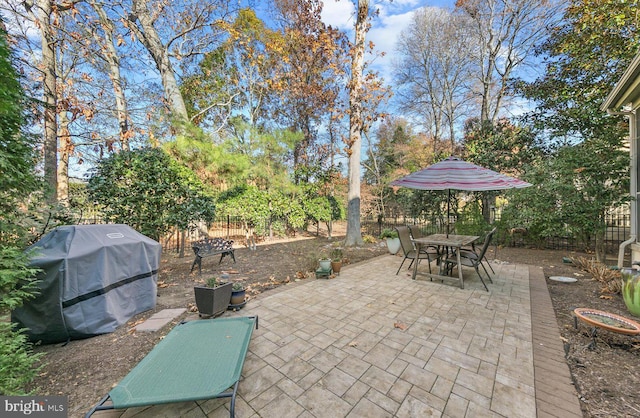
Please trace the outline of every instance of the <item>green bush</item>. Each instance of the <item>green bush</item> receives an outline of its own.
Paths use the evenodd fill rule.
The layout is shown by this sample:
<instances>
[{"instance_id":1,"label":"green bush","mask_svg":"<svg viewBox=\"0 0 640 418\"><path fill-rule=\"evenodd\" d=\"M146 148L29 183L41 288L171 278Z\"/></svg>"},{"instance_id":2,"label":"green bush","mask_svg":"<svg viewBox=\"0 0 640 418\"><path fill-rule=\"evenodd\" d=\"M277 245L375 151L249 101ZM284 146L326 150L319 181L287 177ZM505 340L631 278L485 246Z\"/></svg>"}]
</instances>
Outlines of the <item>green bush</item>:
<instances>
[{"instance_id":1,"label":"green bush","mask_svg":"<svg viewBox=\"0 0 640 418\"><path fill-rule=\"evenodd\" d=\"M210 192L190 169L180 164L159 148L146 148L138 150L120 152L100 161L88 183L88 190L92 199L100 204L105 217L110 221L129 225L143 234L157 240L175 226L184 229L193 229L198 221L208 222L214 219L215 211L214 199Z\"/></svg>"},{"instance_id":2,"label":"green bush","mask_svg":"<svg viewBox=\"0 0 640 418\"><path fill-rule=\"evenodd\" d=\"M31 353L31 347L22 331L16 329L10 322L9 316L12 309L20 306L26 300L33 297L36 292L34 276L37 270L32 268L28 268L28 258L26 254L16 247L0 247L0 310L0 392L4 395L16 395L25 394L25 387L36 375L39 369L36 365L40 357Z\"/></svg>"},{"instance_id":3,"label":"green bush","mask_svg":"<svg viewBox=\"0 0 640 418\"><path fill-rule=\"evenodd\" d=\"M15 395L24 394L25 388L38 372L36 364L40 356L33 354L24 334L11 325L9 317L11 310L21 305L23 301L33 296L35 292L34 277L36 270L28 268L29 260L22 250L24 243L30 239L26 209L41 196L41 182L36 178L34 166L35 162L34 141L27 137L22 129L25 125L24 94L20 85L18 76L11 64L11 53L6 40L6 33L0 24L0 120L0 171L2 178L0 185L0 395Z\"/></svg>"},{"instance_id":4,"label":"green bush","mask_svg":"<svg viewBox=\"0 0 640 418\"><path fill-rule=\"evenodd\" d=\"M10 323L3 318L0 324L0 392L4 395L27 395L25 388L36 376L41 366L36 366L42 354L32 354L31 346L22 330L18 330Z\"/></svg>"},{"instance_id":5,"label":"green bush","mask_svg":"<svg viewBox=\"0 0 640 418\"><path fill-rule=\"evenodd\" d=\"M398 238L398 232L394 229L385 229L381 232L380 237L380 239L393 238Z\"/></svg>"},{"instance_id":6,"label":"green bush","mask_svg":"<svg viewBox=\"0 0 640 418\"><path fill-rule=\"evenodd\" d=\"M462 210L455 225L456 234L463 235L482 235L492 227L483 218L480 206L477 201L472 203L465 206Z\"/></svg>"}]
</instances>

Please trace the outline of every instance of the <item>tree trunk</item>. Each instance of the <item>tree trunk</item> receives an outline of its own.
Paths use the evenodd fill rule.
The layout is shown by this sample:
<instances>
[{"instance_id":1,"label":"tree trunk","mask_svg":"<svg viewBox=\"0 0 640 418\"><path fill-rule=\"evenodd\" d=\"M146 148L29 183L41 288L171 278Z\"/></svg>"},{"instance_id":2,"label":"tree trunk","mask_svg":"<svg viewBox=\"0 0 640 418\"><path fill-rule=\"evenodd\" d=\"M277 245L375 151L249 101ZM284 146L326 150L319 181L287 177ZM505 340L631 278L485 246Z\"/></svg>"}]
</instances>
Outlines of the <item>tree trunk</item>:
<instances>
[{"instance_id":1,"label":"tree trunk","mask_svg":"<svg viewBox=\"0 0 640 418\"><path fill-rule=\"evenodd\" d=\"M129 144L129 139L130 135L128 122L129 118L127 105L120 69L120 62L114 42L113 34L114 30L112 22L108 18L101 5L92 0L91 5L98 15L104 34L104 39L98 40L98 44L104 44L103 53L109 69L109 75L113 85L116 107L116 113L119 126L119 136L122 150L127 151L130 149Z\"/></svg>"},{"instance_id":2,"label":"tree trunk","mask_svg":"<svg viewBox=\"0 0 640 418\"><path fill-rule=\"evenodd\" d=\"M188 232L184 229L183 228L180 232L180 237L179 258L184 258L185 256L186 236L186 232Z\"/></svg>"},{"instance_id":3,"label":"tree trunk","mask_svg":"<svg viewBox=\"0 0 640 418\"><path fill-rule=\"evenodd\" d=\"M450 119L449 122L450 145L451 149L451 155L454 155L455 149L455 124L453 119ZM453 115L453 112L450 113Z\"/></svg>"},{"instance_id":4,"label":"tree trunk","mask_svg":"<svg viewBox=\"0 0 640 418\"><path fill-rule=\"evenodd\" d=\"M42 53L42 60L41 67L43 79L44 131L44 144L43 148L44 164L44 179L49 188L46 200L50 203L55 203L57 199L57 120L56 116L57 106L56 79L55 45L51 23L52 5L51 0L36 0L36 11L33 10L33 1L24 2L26 10L34 16L34 20L38 23L41 37Z\"/></svg>"},{"instance_id":5,"label":"tree trunk","mask_svg":"<svg viewBox=\"0 0 640 418\"><path fill-rule=\"evenodd\" d=\"M362 101L362 94L364 59L365 39L368 28L368 18L369 0L359 0L355 30L355 40L352 53L352 66L350 86L350 128L348 148L349 159L348 166L348 176L349 182L347 216L347 229L345 246L351 246L362 245L363 241L361 233L360 214L361 201L360 180L361 146L361 136L363 128Z\"/></svg>"},{"instance_id":6,"label":"tree trunk","mask_svg":"<svg viewBox=\"0 0 640 418\"><path fill-rule=\"evenodd\" d=\"M173 117L184 122L188 120L188 115L184 101L176 80L175 74L170 61L167 46L163 44L158 33L153 25L154 21L148 9L144 0L133 0L132 9L132 15L128 18L134 23L130 26L139 38L142 43L151 55L161 76L162 83L165 93L165 97ZM138 21L141 27L137 27L136 20Z\"/></svg>"},{"instance_id":7,"label":"tree trunk","mask_svg":"<svg viewBox=\"0 0 640 418\"><path fill-rule=\"evenodd\" d=\"M66 207L69 207L69 177L68 173L69 167L69 158L73 148L69 128L69 120L64 109L60 113L59 129L61 144L61 152L59 164L57 172L57 199L59 203Z\"/></svg>"},{"instance_id":8,"label":"tree trunk","mask_svg":"<svg viewBox=\"0 0 640 418\"><path fill-rule=\"evenodd\" d=\"M330 240L334 237L332 237L333 225L332 220L330 220L326 222L328 235L328 239Z\"/></svg>"}]
</instances>

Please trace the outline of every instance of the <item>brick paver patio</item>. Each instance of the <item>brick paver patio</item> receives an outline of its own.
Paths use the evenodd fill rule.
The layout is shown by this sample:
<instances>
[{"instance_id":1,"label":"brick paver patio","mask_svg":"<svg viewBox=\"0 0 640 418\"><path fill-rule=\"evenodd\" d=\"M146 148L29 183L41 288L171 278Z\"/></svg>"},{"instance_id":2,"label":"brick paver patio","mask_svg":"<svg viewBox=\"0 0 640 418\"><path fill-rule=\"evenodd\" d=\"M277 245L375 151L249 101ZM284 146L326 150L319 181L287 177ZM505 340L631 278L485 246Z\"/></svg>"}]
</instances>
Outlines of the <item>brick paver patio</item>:
<instances>
[{"instance_id":1,"label":"brick paver patio","mask_svg":"<svg viewBox=\"0 0 640 418\"><path fill-rule=\"evenodd\" d=\"M575 390L572 386L542 268L509 264L492 264L496 273L487 293L471 268L465 271L465 290L453 284L411 279L407 269L394 275L402 259L388 255L344 268L336 279L314 279L266 293L251 301L239 312L225 315L259 315L259 328L254 333L243 371L236 407L237 417L479 417L582 417ZM95 417L228 417L229 399L172 404L145 408L95 413Z\"/></svg>"}]
</instances>

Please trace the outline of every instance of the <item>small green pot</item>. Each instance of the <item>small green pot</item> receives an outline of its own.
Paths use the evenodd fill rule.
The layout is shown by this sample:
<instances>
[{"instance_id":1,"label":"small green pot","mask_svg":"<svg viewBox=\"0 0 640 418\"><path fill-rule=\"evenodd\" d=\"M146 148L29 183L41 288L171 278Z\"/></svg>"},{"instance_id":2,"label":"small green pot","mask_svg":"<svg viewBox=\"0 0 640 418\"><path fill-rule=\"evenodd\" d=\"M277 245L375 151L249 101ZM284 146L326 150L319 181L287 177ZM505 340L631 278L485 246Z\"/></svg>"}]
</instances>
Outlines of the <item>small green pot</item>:
<instances>
[{"instance_id":1,"label":"small green pot","mask_svg":"<svg viewBox=\"0 0 640 418\"><path fill-rule=\"evenodd\" d=\"M331 260L329 259L320 259L319 262L320 269L321 269L324 271L330 271L331 269Z\"/></svg>"},{"instance_id":2,"label":"small green pot","mask_svg":"<svg viewBox=\"0 0 640 418\"><path fill-rule=\"evenodd\" d=\"M632 269L624 269L621 271L622 279L622 295L626 306L630 313L640 318L640 272Z\"/></svg>"}]
</instances>

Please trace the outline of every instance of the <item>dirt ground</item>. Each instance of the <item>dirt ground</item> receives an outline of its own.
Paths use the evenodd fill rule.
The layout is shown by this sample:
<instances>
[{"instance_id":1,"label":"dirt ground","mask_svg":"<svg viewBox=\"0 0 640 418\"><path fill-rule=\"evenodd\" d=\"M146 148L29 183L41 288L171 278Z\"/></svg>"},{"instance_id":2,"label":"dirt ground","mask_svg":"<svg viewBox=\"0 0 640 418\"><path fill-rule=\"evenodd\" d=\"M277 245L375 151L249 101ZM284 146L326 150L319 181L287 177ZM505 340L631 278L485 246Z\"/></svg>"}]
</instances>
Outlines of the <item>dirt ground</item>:
<instances>
[{"instance_id":1,"label":"dirt ground","mask_svg":"<svg viewBox=\"0 0 640 418\"><path fill-rule=\"evenodd\" d=\"M40 374L33 384L34 393L40 395L68 395L69 401L70 417L80 417L129 372L175 324L189 315L197 315L193 303L193 285L207 278L227 272L231 280L243 282L247 286L249 298L259 298L265 293L281 286L293 286L315 278L313 271L320 255L327 254L340 243L340 237L330 241L325 238L299 236L294 240L261 244L254 252L244 247L236 250L236 265L228 257L218 266L218 257L203 259L203 275L189 273L193 257L178 258L175 254L164 254L161 265L157 304L154 310L138 315L114 333L71 342L65 345L57 344L36 347L36 351L45 353L43 366ZM599 333L594 347L587 327L580 325L575 329L571 312L576 307L588 307L628 316L621 296L601 294L599 283L573 265L563 262L563 257L590 256L583 254L524 248L491 248L487 257L505 262L542 266L546 276L566 276L578 278L577 283L563 283L547 280L562 337L568 350L567 360L580 396L584 417L628 417L640 415L640 376L636 370L640 357L640 340L636 337L625 337L605 331ZM158 333L133 332L132 328L156 312L166 308L186 307L189 311ZM387 253L385 242L380 242L355 249L345 249L343 255L347 263L354 263Z\"/></svg>"}]
</instances>

